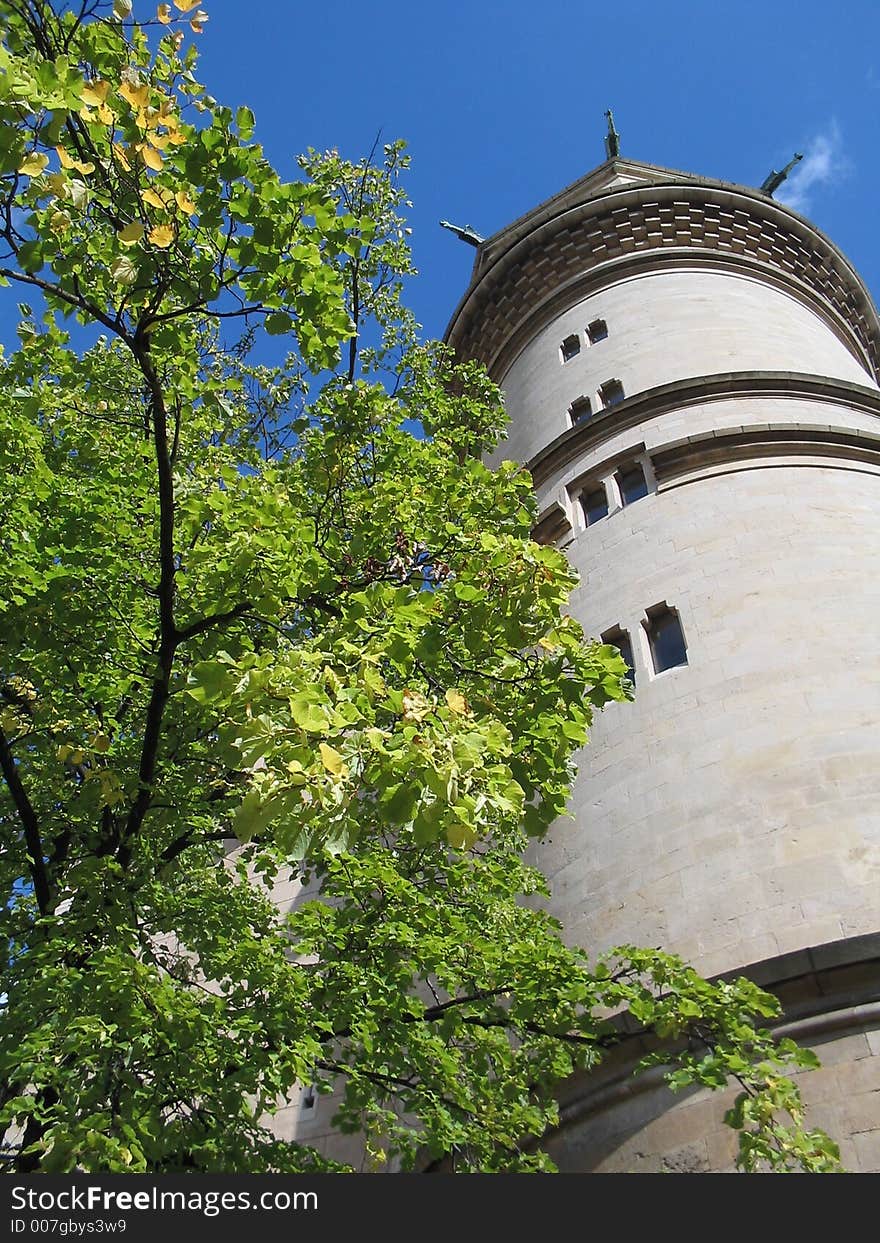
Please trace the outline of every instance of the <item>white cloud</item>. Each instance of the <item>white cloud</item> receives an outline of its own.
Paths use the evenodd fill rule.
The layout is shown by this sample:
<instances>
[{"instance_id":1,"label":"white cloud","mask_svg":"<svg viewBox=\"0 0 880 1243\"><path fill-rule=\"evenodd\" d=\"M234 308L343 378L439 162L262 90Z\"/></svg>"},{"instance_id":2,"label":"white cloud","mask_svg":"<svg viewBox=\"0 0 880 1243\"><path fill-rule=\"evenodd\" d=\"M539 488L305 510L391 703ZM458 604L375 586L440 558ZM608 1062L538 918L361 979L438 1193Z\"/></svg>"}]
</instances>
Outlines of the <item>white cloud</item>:
<instances>
[{"instance_id":1,"label":"white cloud","mask_svg":"<svg viewBox=\"0 0 880 1243\"><path fill-rule=\"evenodd\" d=\"M806 146L803 159L795 168L774 197L782 203L803 214L810 212L815 190L830 183L847 170L847 162L843 154L843 143L840 130L836 122L832 122L829 126L815 135Z\"/></svg>"}]
</instances>

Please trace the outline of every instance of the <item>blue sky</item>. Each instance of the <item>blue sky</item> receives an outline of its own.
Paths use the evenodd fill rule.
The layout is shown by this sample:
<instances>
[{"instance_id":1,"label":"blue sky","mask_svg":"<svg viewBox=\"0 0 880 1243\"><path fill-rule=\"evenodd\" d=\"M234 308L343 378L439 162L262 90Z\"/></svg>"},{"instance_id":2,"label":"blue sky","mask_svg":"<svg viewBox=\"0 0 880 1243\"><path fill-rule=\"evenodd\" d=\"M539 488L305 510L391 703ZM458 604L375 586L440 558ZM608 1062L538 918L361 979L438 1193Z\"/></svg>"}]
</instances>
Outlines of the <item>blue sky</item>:
<instances>
[{"instance_id":1,"label":"blue sky","mask_svg":"<svg viewBox=\"0 0 880 1243\"><path fill-rule=\"evenodd\" d=\"M273 163L290 172L295 154L306 147L335 147L353 159L368 151L376 134L408 140L413 161L409 182L415 260L421 274L408 298L428 335L440 335L469 278L474 251L437 226L442 217L490 234L603 161L604 109L613 108L624 156L755 186L799 150L807 155L790 187L796 206L830 235L860 271L876 301L880 298L880 235L876 223L880 198L880 4L875 0L847 0L834 6L812 0L766 0L600 3L596 1L445 0L429 5L392 0L306 4L285 0L203 0L211 19L201 37L202 78L216 97L230 104L248 103L257 114L257 134Z\"/></svg>"},{"instance_id":2,"label":"blue sky","mask_svg":"<svg viewBox=\"0 0 880 1243\"><path fill-rule=\"evenodd\" d=\"M812 0L740 0L735 4L700 0L612 2L496 0L441 0L433 6L399 0L304 2L293 0L202 0L210 18L200 39L201 78L214 96L233 107L246 102L257 114L257 137L282 174L296 176L295 155L307 147L336 147L348 158L361 158L381 131L383 139L406 138L414 161L408 181L415 261L421 273L407 294L426 335L440 336L469 278L474 251L437 225L443 217L489 235L603 161L604 109L612 107L626 157L755 186L799 149L807 155L784 193L842 248L880 300L880 235L875 223L880 199L880 3L876 0L844 0L835 7ZM153 16L154 0L134 0L135 17Z\"/></svg>"}]
</instances>

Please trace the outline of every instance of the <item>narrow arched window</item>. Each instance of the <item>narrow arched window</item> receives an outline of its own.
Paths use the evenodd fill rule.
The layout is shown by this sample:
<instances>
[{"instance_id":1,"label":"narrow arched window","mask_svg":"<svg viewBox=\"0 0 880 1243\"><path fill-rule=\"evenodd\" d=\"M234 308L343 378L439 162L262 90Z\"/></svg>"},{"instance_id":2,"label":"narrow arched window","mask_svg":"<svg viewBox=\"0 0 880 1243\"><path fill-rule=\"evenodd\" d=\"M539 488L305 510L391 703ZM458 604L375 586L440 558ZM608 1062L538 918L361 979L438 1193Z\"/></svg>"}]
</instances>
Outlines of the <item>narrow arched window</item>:
<instances>
[{"instance_id":1,"label":"narrow arched window","mask_svg":"<svg viewBox=\"0 0 880 1243\"><path fill-rule=\"evenodd\" d=\"M575 426L589 419L592 415L592 409L590 401L587 397L581 396L574 401L569 408L569 418L571 426Z\"/></svg>"},{"instance_id":2,"label":"narrow arched window","mask_svg":"<svg viewBox=\"0 0 880 1243\"><path fill-rule=\"evenodd\" d=\"M606 491L602 485L581 494L581 504L585 522L588 527L608 515L608 501Z\"/></svg>"},{"instance_id":3,"label":"narrow arched window","mask_svg":"<svg viewBox=\"0 0 880 1243\"><path fill-rule=\"evenodd\" d=\"M622 383L616 379L611 379L604 383L599 390L599 396L601 403L604 408L609 408L620 403L625 399L625 395Z\"/></svg>"},{"instance_id":4,"label":"narrow arched window","mask_svg":"<svg viewBox=\"0 0 880 1243\"><path fill-rule=\"evenodd\" d=\"M561 361L564 363L569 361L577 355L580 351L580 340L578 334L572 334L564 339L560 347Z\"/></svg>"},{"instance_id":5,"label":"narrow arched window","mask_svg":"<svg viewBox=\"0 0 880 1243\"><path fill-rule=\"evenodd\" d=\"M634 685L636 680L632 646L629 633L618 625L600 635L602 642L617 648L627 666L628 677Z\"/></svg>"},{"instance_id":6,"label":"narrow arched window","mask_svg":"<svg viewBox=\"0 0 880 1243\"><path fill-rule=\"evenodd\" d=\"M598 319L591 322L587 327L587 339L591 345L607 338L608 334L607 323L602 319Z\"/></svg>"},{"instance_id":7,"label":"narrow arched window","mask_svg":"<svg viewBox=\"0 0 880 1243\"><path fill-rule=\"evenodd\" d=\"M648 486L644 470L641 464L636 462L622 467L616 472L615 478L620 495L622 505L626 506L642 498L648 494Z\"/></svg>"},{"instance_id":8,"label":"narrow arched window","mask_svg":"<svg viewBox=\"0 0 880 1243\"><path fill-rule=\"evenodd\" d=\"M664 602L646 611L647 620L644 624L654 672L659 673L688 663L686 643L678 612Z\"/></svg>"}]
</instances>

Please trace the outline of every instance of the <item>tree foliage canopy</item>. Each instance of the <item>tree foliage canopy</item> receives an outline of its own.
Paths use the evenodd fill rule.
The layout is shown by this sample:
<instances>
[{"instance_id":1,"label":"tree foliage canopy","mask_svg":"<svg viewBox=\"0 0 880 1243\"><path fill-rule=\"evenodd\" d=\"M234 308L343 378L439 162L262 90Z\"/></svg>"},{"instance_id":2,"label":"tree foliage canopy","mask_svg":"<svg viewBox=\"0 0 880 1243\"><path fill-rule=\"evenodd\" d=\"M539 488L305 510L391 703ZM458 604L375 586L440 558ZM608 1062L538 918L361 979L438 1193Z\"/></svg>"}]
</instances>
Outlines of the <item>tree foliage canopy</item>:
<instances>
[{"instance_id":1,"label":"tree foliage canopy","mask_svg":"<svg viewBox=\"0 0 880 1243\"><path fill-rule=\"evenodd\" d=\"M305 1082L336 1093L337 1125L364 1134L372 1159L486 1170L549 1168L539 1138L556 1117L552 1087L619 1039L606 1014L623 1010L679 1045L676 1083L741 1081L742 1164L831 1169L834 1145L803 1128L800 1102L785 1069L808 1058L755 1026L776 1004L747 981L711 986L669 955L628 947L600 963L565 945L537 899L544 883L522 860L523 846L564 812L574 761L595 709L629 693L617 651L586 640L565 606L574 576L560 553L529 541L534 512L528 477L511 463L492 473L480 460L504 427L499 394L481 371L419 341L399 294L410 268L398 176L407 161L400 143L357 165L310 151L296 181L279 178L254 140L253 113L219 106L196 79L194 43L205 16L186 0L133 16L130 3L0 2L0 268L7 295L22 295L18 349L3 361L0 379L0 874L5 963L0 1023L0 1110L6 1167L17 1170L300 1171L334 1166L307 1142L281 1143L271 1132L271 1112Z\"/></svg>"}]
</instances>

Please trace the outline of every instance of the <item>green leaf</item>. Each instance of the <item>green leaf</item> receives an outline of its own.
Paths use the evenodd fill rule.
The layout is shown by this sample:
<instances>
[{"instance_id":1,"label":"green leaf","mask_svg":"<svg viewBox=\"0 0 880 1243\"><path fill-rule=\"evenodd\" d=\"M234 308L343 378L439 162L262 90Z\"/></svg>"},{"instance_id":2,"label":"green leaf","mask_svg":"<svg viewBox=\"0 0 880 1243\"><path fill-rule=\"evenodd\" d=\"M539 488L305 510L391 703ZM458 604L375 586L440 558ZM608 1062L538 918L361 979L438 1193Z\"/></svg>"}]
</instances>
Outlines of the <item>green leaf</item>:
<instances>
[{"instance_id":1,"label":"green leaf","mask_svg":"<svg viewBox=\"0 0 880 1243\"><path fill-rule=\"evenodd\" d=\"M253 111L249 107L242 106L237 109L236 116L236 123L241 139L246 142L250 141L253 134L255 123L255 119Z\"/></svg>"},{"instance_id":2,"label":"green leaf","mask_svg":"<svg viewBox=\"0 0 880 1243\"><path fill-rule=\"evenodd\" d=\"M293 327L293 321L291 316L287 312L276 311L266 317L264 324L266 330L269 335L283 335L289 333Z\"/></svg>"},{"instance_id":3,"label":"green leaf","mask_svg":"<svg viewBox=\"0 0 880 1243\"><path fill-rule=\"evenodd\" d=\"M303 691L289 697L289 702L291 714L296 724L303 730L316 733L325 731L329 722L329 713L326 706L317 693L309 691Z\"/></svg>"}]
</instances>

